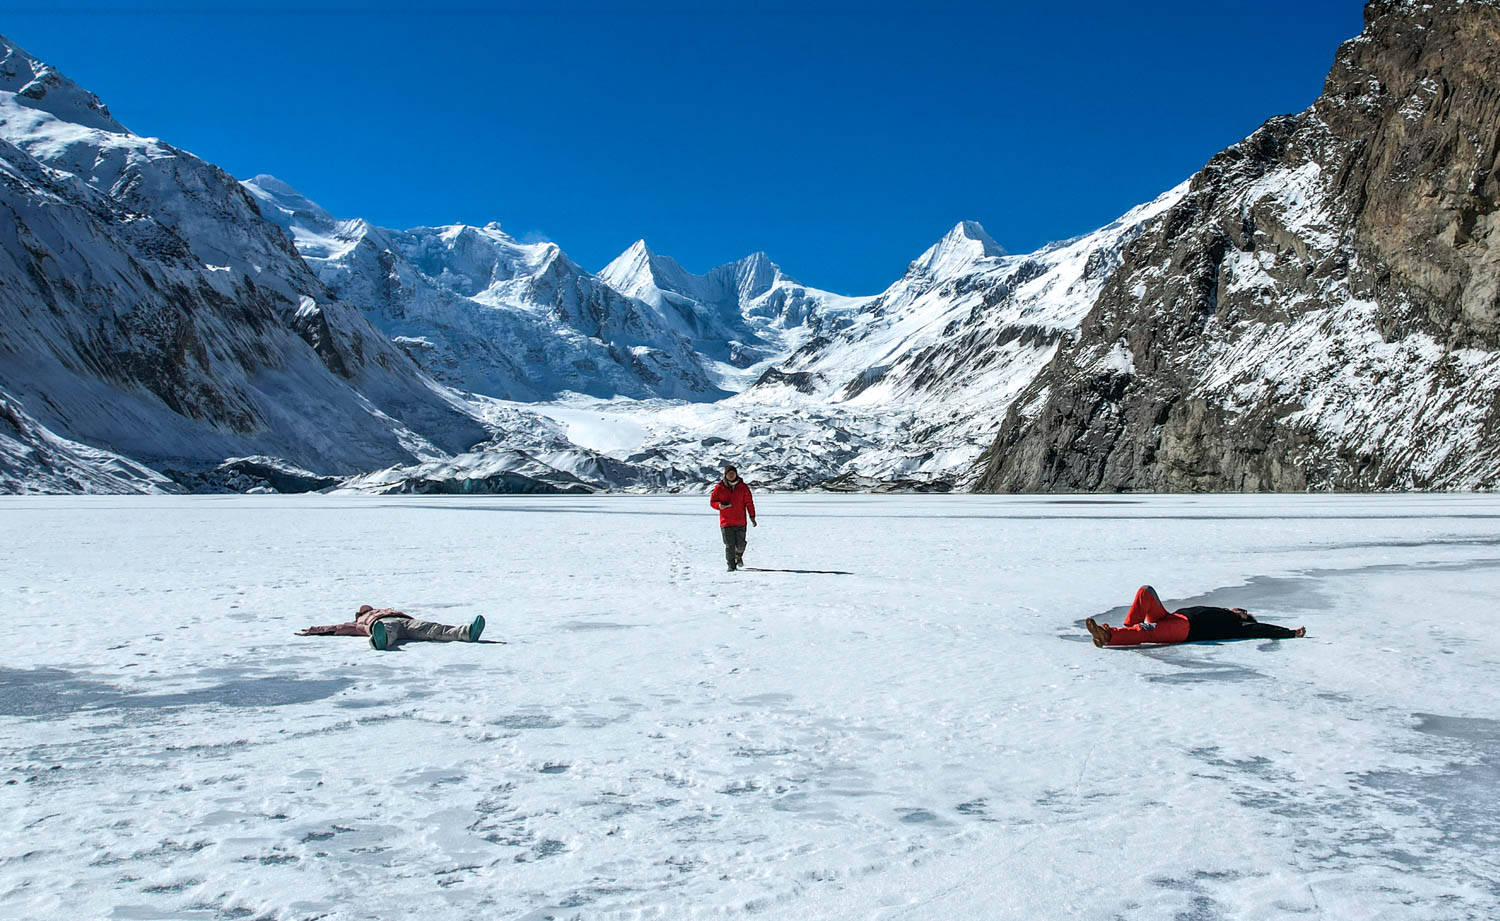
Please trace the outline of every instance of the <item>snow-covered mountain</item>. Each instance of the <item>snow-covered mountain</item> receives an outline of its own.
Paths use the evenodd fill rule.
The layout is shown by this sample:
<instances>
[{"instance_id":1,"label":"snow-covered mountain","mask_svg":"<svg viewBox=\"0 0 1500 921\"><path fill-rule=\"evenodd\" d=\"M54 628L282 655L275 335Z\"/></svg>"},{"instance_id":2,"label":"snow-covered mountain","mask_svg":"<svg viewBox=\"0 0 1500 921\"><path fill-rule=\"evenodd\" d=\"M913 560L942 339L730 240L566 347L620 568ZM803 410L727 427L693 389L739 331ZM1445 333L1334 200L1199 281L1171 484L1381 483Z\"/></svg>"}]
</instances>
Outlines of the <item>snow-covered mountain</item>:
<instances>
[{"instance_id":1,"label":"snow-covered mountain","mask_svg":"<svg viewBox=\"0 0 1500 921\"><path fill-rule=\"evenodd\" d=\"M1378 1L1368 5L1366 32L1342 47L1322 97L1304 113L1274 119L1184 183L1094 232L1023 255L1009 254L975 221L960 222L876 297L850 299L797 284L761 253L697 276L640 241L593 276L551 244L521 244L494 224L389 230L334 217L269 175L237 185L187 154L124 132L97 102L36 63L8 64L0 128L3 201L23 218L5 250L6 354L0 389L12 394L9 457L47 457L66 470L86 445L155 460L140 444L183 443L233 483L320 489L325 472L358 470L344 485L354 491L433 492L699 488L729 459L756 482L781 487L1043 490L1145 490L1484 487L1500 484L1500 246L1500 119L1490 87L1500 67L1500 0ZM315 451L321 432L304 426L353 392L406 451L379 453L367 433ZM288 391L293 416L271 428L248 410L271 368L304 367L307 354L318 360ZM447 437L432 401L480 420L489 437L471 446ZM96 335L90 318L139 301ZM149 396L168 405L143 424L135 405ZM417 376L398 348L462 395ZM396 397L416 386L430 397L402 410ZM119 426L150 434L124 441ZM129 345L117 356L99 342Z\"/></svg>"},{"instance_id":2,"label":"snow-covered mountain","mask_svg":"<svg viewBox=\"0 0 1500 921\"><path fill-rule=\"evenodd\" d=\"M1307 111L1273 120L1208 163L1181 198L1132 243L1071 341L1009 408L989 457L982 487L995 490L1248 490L1500 487L1500 114L1495 83L1500 70L1500 4L1492 0L1369 3L1364 33L1341 46L1322 94Z\"/></svg>"},{"instance_id":3,"label":"snow-covered mountain","mask_svg":"<svg viewBox=\"0 0 1500 921\"><path fill-rule=\"evenodd\" d=\"M618 292L650 304L664 325L687 337L699 353L712 362L722 385L736 393L755 380L766 364L787 354L828 322L857 308L866 298L846 297L806 286L787 275L763 251L717 267L702 275L691 274L671 257L655 253L640 239L602 270L599 277Z\"/></svg>"},{"instance_id":4,"label":"snow-covered mountain","mask_svg":"<svg viewBox=\"0 0 1500 921\"><path fill-rule=\"evenodd\" d=\"M974 221L961 222L911 264L905 275L885 291L808 342L741 399L747 401L839 406L848 411L864 410L900 420L899 430L884 444L854 459L838 472L885 478L914 476L964 481L994 432L994 422L1075 330L1118 262L1122 251L1152 218L1178 201L1185 189L1179 186L1093 233L1025 255L1009 255Z\"/></svg>"},{"instance_id":5,"label":"snow-covered mountain","mask_svg":"<svg viewBox=\"0 0 1500 921\"><path fill-rule=\"evenodd\" d=\"M1037 374L1090 308L1125 247L1150 220L1181 198L1183 185L1093 233L1025 256L1009 256L974 222L962 222L913 262L904 276L874 299L841 299L818 291L808 312L785 327L752 325L741 305L754 304L766 278L788 285L778 270L766 270L759 285L736 286L769 263L754 257L696 277L638 243L603 274L645 301L742 333L748 328L785 349L753 386L722 402L686 405L661 401L576 401L566 404L490 404L485 411L496 440L460 458L386 471L350 482L351 489L378 491L462 491L464 482L491 482L500 470L558 484L579 482L603 488L692 489L712 480L717 465L732 460L754 481L792 490L833 482L873 487L898 481L911 488L947 489L966 486L995 430L993 421Z\"/></svg>"},{"instance_id":6,"label":"snow-covered mountain","mask_svg":"<svg viewBox=\"0 0 1500 921\"><path fill-rule=\"evenodd\" d=\"M95 97L5 39L0 39L0 281L0 387L15 420L24 418L53 437L121 454L155 467L197 468L243 454L271 454L329 473L444 455L467 447L486 435L468 406L432 383L357 313L330 296L275 226L265 221L236 181L219 169L161 141L130 134Z\"/></svg>"},{"instance_id":7,"label":"snow-covered mountain","mask_svg":"<svg viewBox=\"0 0 1500 921\"><path fill-rule=\"evenodd\" d=\"M705 400L724 396L688 337L641 301L623 295L577 265L554 243L520 243L494 223L481 227L456 225L398 230L376 227L360 219L339 220L275 177L262 175L243 183L267 217L284 228L321 281L341 299L360 308L368 319L399 343L434 378L467 391L526 401L547 399L569 391L597 396L658 397Z\"/></svg>"}]
</instances>

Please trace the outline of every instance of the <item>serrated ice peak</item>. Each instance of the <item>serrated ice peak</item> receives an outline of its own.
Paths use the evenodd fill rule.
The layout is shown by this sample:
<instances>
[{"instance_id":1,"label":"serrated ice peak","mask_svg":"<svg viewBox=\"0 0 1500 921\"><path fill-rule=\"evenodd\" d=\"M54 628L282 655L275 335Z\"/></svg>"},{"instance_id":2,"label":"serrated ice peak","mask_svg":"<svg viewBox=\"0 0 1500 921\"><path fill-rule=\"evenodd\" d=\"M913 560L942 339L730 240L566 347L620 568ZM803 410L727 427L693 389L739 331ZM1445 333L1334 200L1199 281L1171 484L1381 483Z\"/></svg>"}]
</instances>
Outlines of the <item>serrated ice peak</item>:
<instances>
[{"instance_id":1,"label":"serrated ice peak","mask_svg":"<svg viewBox=\"0 0 1500 921\"><path fill-rule=\"evenodd\" d=\"M628 247L599 272L599 277L607 284L624 293L629 293L629 289L636 289L642 284L650 281L650 261L653 255L644 239L639 239Z\"/></svg>"},{"instance_id":2,"label":"serrated ice peak","mask_svg":"<svg viewBox=\"0 0 1500 921\"><path fill-rule=\"evenodd\" d=\"M1008 253L988 234L978 221L960 221L945 237L944 240L978 244L984 249L983 256L1002 256Z\"/></svg>"},{"instance_id":3,"label":"serrated ice peak","mask_svg":"<svg viewBox=\"0 0 1500 921\"><path fill-rule=\"evenodd\" d=\"M651 250L644 239L638 239L600 272L599 277L609 286L630 296L642 296L655 287L672 291L694 277L671 257L661 255Z\"/></svg>"},{"instance_id":4,"label":"serrated ice peak","mask_svg":"<svg viewBox=\"0 0 1500 921\"><path fill-rule=\"evenodd\" d=\"M781 274L779 267L762 251L757 251L733 263L726 264L711 271L710 276L718 272L726 272L732 274L737 288L742 298L752 298L758 296L771 288Z\"/></svg>"},{"instance_id":5,"label":"serrated ice peak","mask_svg":"<svg viewBox=\"0 0 1500 921\"><path fill-rule=\"evenodd\" d=\"M980 223L966 220L958 223L933 246L926 251L914 264L917 268L930 274L947 274L961 270L981 259L1001 257L1009 254L984 229Z\"/></svg>"}]
</instances>

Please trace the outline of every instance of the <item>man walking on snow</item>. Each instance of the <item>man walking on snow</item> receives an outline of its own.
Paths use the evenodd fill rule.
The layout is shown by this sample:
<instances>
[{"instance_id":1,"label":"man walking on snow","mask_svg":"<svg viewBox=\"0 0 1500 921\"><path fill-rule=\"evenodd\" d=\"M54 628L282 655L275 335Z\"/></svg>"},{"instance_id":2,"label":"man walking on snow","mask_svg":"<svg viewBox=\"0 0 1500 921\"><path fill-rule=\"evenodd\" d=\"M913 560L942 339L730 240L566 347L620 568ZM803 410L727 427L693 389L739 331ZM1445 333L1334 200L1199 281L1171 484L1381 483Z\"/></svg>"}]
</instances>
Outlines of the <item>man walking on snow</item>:
<instances>
[{"instance_id":1,"label":"man walking on snow","mask_svg":"<svg viewBox=\"0 0 1500 921\"><path fill-rule=\"evenodd\" d=\"M720 524L728 569L731 573L743 564L743 557L746 547L747 516L750 526L757 526L755 508L750 488L738 475L736 466L726 464L721 481L715 484L710 496L710 505L719 511Z\"/></svg>"}]
</instances>

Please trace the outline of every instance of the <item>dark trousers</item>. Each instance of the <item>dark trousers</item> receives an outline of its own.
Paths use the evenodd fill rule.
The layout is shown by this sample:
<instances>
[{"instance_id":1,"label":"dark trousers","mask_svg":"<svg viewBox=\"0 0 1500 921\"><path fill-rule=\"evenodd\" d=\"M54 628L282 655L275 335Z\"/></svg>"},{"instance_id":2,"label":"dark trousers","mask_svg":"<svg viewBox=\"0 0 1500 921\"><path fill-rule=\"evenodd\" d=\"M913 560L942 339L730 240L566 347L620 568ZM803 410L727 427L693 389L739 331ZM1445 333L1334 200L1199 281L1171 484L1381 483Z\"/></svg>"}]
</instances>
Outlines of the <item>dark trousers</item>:
<instances>
[{"instance_id":1,"label":"dark trousers","mask_svg":"<svg viewBox=\"0 0 1500 921\"><path fill-rule=\"evenodd\" d=\"M1189 641L1237 639L1282 639L1295 637L1295 631L1279 625L1252 620L1244 620L1227 611L1231 616L1191 616L1188 637Z\"/></svg>"},{"instance_id":2,"label":"dark trousers","mask_svg":"<svg viewBox=\"0 0 1500 921\"><path fill-rule=\"evenodd\" d=\"M747 541L746 534L747 526L742 525L738 526L721 526L721 532L725 548L726 561L731 565L738 565L740 556L744 553Z\"/></svg>"}]
</instances>

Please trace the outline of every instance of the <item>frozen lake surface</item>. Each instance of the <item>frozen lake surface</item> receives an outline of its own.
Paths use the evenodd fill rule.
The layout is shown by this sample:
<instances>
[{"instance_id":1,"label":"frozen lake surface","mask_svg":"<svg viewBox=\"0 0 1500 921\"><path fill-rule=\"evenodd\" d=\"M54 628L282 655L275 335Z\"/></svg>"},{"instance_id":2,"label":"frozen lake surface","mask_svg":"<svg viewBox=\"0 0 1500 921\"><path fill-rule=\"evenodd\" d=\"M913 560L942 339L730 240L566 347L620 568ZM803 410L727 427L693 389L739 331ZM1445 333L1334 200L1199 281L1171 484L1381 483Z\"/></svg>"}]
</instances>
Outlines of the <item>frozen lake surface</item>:
<instances>
[{"instance_id":1,"label":"frozen lake surface","mask_svg":"<svg viewBox=\"0 0 1500 921\"><path fill-rule=\"evenodd\" d=\"M704 498L328 498L324 496L0 499L6 537L0 579L10 630L0 669L0 918L199 919L686 919L1495 919L1500 908L1500 498L1481 496L1289 497L831 497L762 495L746 563L774 571L725 573L715 519ZM1268 621L1309 627L1307 639L1099 651L1079 625L1090 614L1113 621L1142 582L1155 584L1169 607L1195 602L1243 605ZM381 654L357 638L295 638L298 627L344 620L364 602L454 624L485 614L489 644L416 644Z\"/></svg>"}]
</instances>

